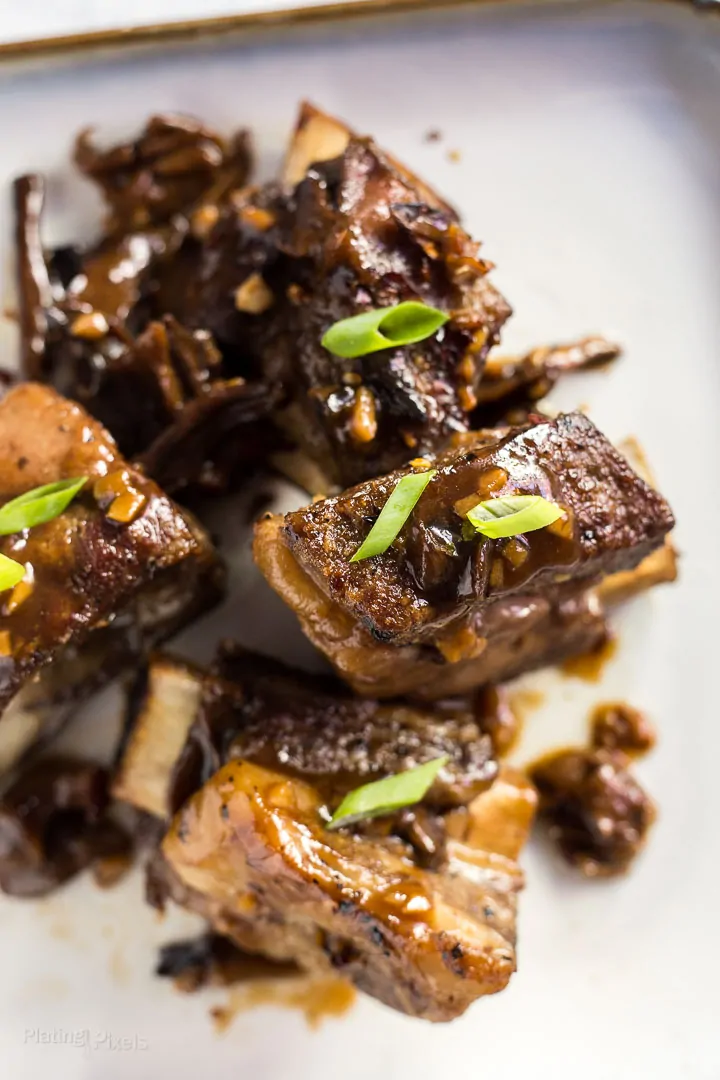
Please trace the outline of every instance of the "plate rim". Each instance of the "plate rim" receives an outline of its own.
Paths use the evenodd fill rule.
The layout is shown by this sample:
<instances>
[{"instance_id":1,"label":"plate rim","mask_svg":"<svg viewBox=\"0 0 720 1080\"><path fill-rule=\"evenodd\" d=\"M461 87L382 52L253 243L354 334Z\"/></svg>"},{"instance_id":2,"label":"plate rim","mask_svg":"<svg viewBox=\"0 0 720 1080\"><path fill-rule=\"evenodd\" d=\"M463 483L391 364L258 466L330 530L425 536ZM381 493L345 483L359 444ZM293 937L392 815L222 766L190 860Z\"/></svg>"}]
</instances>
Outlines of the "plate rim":
<instances>
[{"instance_id":1,"label":"plate rim","mask_svg":"<svg viewBox=\"0 0 720 1080\"><path fill-rule=\"evenodd\" d=\"M540 3L544 7L580 8L589 6L589 0L332 0L308 7L301 4L271 10L143 24L0 43L0 64L12 60L32 59L50 54L86 53L102 49L124 49L130 46L165 46L169 44L205 42L209 39L223 39L226 35L245 36L261 31L295 28L310 25L395 16L410 13L468 10L479 7L497 7L536 8ZM654 7L681 9L690 17L720 15L720 0L645 0ZM621 0L605 0L606 3L617 3Z\"/></svg>"}]
</instances>

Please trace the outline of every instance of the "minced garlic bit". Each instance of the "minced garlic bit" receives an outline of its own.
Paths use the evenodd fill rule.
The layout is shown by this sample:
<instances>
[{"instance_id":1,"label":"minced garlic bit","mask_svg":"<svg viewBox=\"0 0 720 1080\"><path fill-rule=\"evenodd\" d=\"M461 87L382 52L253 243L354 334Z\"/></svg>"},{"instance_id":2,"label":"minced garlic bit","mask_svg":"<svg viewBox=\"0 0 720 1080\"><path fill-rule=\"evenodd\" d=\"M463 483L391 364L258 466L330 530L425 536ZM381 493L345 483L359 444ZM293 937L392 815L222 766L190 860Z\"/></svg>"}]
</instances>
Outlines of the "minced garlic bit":
<instances>
[{"instance_id":1,"label":"minced garlic bit","mask_svg":"<svg viewBox=\"0 0 720 1080\"><path fill-rule=\"evenodd\" d=\"M356 391L350 419L350 434L355 443L367 443L372 441L377 433L377 421L375 399L371 390L364 386L360 386Z\"/></svg>"},{"instance_id":2,"label":"minced garlic bit","mask_svg":"<svg viewBox=\"0 0 720 1080\"><path fill-rule=\"evenodd\" d=\"M9 615L16 611L20 606L32 593L34 589L33 581L21 580L13 589L8 599L5 604L5 613Z\"/></svg>"},{"instance_id":3,"label":"minced garlic bit","mask_svg":"<svg viewBox=\"0 0 720 1080\"><path fill-rule=\"evenodd\" d=\"M235 290L235 306L237 310L250 314L260 314L266 311L274 302L273 294L259 273L254 272Z\"/></svg>"},{"instance_id":4,"label":"minced garlic bit","mask_svg":"<svg viewBox=\"0 0 720 1080\"><path fill-rule=\"evenodd\" d=\"M129 524L137 518L145 506L147 499L144 494L135 490L130 490L115 498L106 512L106 517L121 524Z\"/></svg>"},{"instance_id":5,"label":"minced garlic bit","mask_svg":"<svg viewBox=\"0 0 720 1080\"><path fill-rule=\"evenodd\" d=\"M70 327L70 332L73 336L83 338L89 340L98 340L106 335L109 330L109 325L107 319L101 312L95 311L88 313L82 313L75 318Z\"/></svg>"}]
</instances>

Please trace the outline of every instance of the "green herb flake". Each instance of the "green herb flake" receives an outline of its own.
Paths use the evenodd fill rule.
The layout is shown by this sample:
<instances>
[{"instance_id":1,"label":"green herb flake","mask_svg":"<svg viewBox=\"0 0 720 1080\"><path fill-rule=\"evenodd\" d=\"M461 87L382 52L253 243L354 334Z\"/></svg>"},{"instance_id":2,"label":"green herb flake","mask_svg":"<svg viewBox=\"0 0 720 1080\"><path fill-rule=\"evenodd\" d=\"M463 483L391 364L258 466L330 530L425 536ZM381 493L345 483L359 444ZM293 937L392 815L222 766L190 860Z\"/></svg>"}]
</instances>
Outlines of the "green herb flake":
<instances>
[{"instance_id":1,"label":"green herb flake","mask_svg":"<svg viewBox=\"0 0 720 1080\"><path fill-rule=\"evenodd\" d=\"M480 502L467 513L467 519L477 532L492 539L511 537L540 529L553 523L563 516L564 511L561 507L539 495L518 495L490 499Z\"/></svg>"},{"instance_id":2,"label":"green herb flake","mask_svg":"<svg viewBox=\"0 0 720 1080\"><path fill-rule=\"evenodd\" d=\"M14 534L48 522L59 516L67 507L87 481L87 477L79 477L56 482L35 488L10 501L0 508L0 536Z\"/></svg>"},{"instance_id":3,"label":"green herb flake","mask_svg":"<svg viewBox=\"0 0 720 1080\"><path fill-rule=\"evenodd\" d=\"M428 791L442 768L448 763L449 755L443 756L411 769L359 787L345 797L333 815L327 827L333 829L369 818L389 814L399 809L420 802Z\"/></svg>"},{"instance_id":4,"label":"green herb flake","mask_svg":"<svg viewBox=\"0 0 720 1080\"><path fill-rule=\"evenodd\" d=\"M370 310L335 323L323 335L321 343L328 351L341 358L352 359L390 348L413 344L425 340L437 332L450 319L447 314L435 308L418 301L406 301L394 306Z\"/></svg>"},{"instance_id":5,"label":"green herb flake","mask_svg":"<svg viewBox=\"0 0 720 1080\"><path fill-rule=\"evenodd\" d=\"M0 592L13 588L25 577L25 566L6 556L0 553Z\"/></svg>"},{"instance_id":6,"label":"green herb flake","mask_svg":"<svg viewBox=\"0 0 720 1080\"><path fill-rule=\"evenodd\" d=\"M411 473L404 476L399 480L363 543L351 558L351 563L369 558L382 553L388 549L404 525L430 480L436 474L436 470L432 469L419 473Z\"/></svg>"}]
</instances>

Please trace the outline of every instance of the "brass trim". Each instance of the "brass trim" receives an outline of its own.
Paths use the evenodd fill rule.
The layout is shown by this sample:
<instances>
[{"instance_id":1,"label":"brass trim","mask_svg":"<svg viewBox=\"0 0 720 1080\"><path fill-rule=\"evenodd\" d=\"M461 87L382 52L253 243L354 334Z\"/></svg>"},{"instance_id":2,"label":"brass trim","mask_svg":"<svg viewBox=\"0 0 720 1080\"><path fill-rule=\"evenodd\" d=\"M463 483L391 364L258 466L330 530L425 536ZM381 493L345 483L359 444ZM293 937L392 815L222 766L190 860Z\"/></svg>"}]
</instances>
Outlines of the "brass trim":
<instances>
[{"instance_id":1,"label":"brass trim","mask_svg":"<svg viewBox=\"0 0 720 1080\"><path fill-rule=\"evenodd\" d=\"M468 9L482 5L529 5L529 0L352 0L336 0L316 7L292 7L276 10L112 29L26 40L0 44L0 61L99 48L118 48L129 45L165 44L223 36L232 33L324 23L374 16L412 12ZM697 13L720 13L720 0L654 0L654 4L681 6ZM534 0L535 3L581 6L590 0ZM618 3L622 0L605 0L609 3Z\"/></svg>"}]
</instances>

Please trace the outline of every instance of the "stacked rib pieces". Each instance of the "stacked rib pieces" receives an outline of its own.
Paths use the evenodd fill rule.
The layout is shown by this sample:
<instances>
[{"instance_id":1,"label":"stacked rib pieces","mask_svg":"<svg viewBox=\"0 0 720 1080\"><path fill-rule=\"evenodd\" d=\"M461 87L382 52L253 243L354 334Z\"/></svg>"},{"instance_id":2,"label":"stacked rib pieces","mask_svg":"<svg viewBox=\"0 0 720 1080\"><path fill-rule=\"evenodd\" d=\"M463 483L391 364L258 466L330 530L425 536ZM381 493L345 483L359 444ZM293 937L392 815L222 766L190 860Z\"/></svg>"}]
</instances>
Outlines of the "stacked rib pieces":
<instances>
[{"instance_id":1,"label":"stacked rib pieces","mask_svg":"<svg viewBox=\"0 0 720 1080\"><path fill-rule=\"evenodd\" d=\"M77 142L76 163L100 185L109 207L104 235L90 247L47 250L41 241L42 177L22 177L15 186L23 359L28 379L0 402L1 491L3 504L40 486L85 477L78 496L55 517L1 537L0 553L26 567L22 581L2 594L0 766L5 778L0 813L0 884L6 891L38 896L119 843L109 823L113 798L152 818L158 840L146 865L151 903L184 905L243 950L317 974L335 972L396 1010L431 1020L452 1020L479 996L503 990L516 966L516 903L524 878L517 863L538 803L533 783L502 760L505 746L497 737L497 683L596 647L607 637L606 607L674 574L671 509L636 467L580 413L550 417L539 400L563 373L612 359L618 350L597 337L508 359L498 355L499 332L512 311L491 281L491 268L449 204L369 138L305 104L278 181L249 187L250 145L245 133L229 141L186 117L154 117L136 141L100 152L85 132ZM308 492L302 508L255 524L254 560L333 671L314 676L223 641L209 667L154 649L217 602L226 588L222 558L197 516L174 503L170 494L193 506L202 520L210 496L235 497L248 472L260 465L284 472ZM61 759L36 761L78 704L119 673L137 668L112 775ZM441 313L434 333L342 357L322 343L331 326L406 303ZM493 535L472 527L469 512L489 499L550 503L558 512L547 525ZM335 819L360 788L436 764L421 796ZM423 488L383 548L365 559L357 554L402 483L427 472Z\"/></svg>"}]
</instances>

